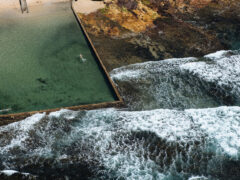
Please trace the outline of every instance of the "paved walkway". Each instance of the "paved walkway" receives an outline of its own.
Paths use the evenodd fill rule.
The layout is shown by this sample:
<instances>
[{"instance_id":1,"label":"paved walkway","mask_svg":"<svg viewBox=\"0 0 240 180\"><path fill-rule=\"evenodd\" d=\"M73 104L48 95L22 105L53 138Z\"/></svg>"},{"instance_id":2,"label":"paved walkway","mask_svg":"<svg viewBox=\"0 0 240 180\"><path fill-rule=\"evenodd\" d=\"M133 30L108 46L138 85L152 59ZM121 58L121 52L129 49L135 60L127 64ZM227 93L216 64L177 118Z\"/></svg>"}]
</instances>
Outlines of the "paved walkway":
<instances>
[{"instance_id":1,"label":"paved walkway","mask_svg":"<svg viewBox=\"0 0 240 180\"><path fill-rule=\"evenodd\" d=\"M76 11L80 13L89 14L89 13L97 11L97 10L105 7L105 6L103 2L104 1L81 0L77 0L79 1L73 1L74 6ZM20 12L20 7L19 0L0 0L0 11L6 11L10 9L19 9ZM27 0L28 7L45 4L43 5L45 5L57 2L66 2L66 1L70 2L70 0Z\"/></svg>"},{"instance_id":2,"label":"paved walkway","mask_svg":"<svg viewBox=\"0 0 240 180\"><path fill-rule=\"evenodd\" d=\"M87 14L97 11L97 10L105 7L104 3L102 2L104 1L100 1L84 0L80 0L76 1L73 1L73 4L76 11L80 13Z\"/></svg>"}]
</instances>

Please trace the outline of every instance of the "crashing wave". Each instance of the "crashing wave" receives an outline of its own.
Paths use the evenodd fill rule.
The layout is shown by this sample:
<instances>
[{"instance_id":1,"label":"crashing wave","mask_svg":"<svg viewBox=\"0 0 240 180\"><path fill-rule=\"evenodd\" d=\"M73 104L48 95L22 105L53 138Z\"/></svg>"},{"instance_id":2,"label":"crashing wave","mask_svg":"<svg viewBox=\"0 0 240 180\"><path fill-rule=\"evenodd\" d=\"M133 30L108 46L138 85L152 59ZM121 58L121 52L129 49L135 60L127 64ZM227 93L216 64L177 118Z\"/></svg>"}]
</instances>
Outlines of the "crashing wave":
<instances>
[{"instance_id":1,"label":"crashing wave","mask_svg":"<svg viewBox=\"0 0 240 180\"><path fill-rule=\"evenodd\" d=\"M215 107L223 105L239 105L240 103L239 96L240 98L240 53L237 51L221 51L214 54L210 54L202 58L188 58L170 59L161 61L136 64L131 65L115 69L111 72L111 76L118 87L122 95L130 110L144 110L162 108L172 109L177 108L183 109L190 108L198 108Z\"/></svg>"},{"instance_id":2,"label":"crashing wave","mask_svg":"<svg viewBox=\"0 0 240 180\"><path fill-rule=\"evenodd\" d=\"M202 109L192 109L183 111L162 109L147 111L123 111L111 109L75 112L65 110L53 113L48 116L42 114L36 115L31 118L0 128L0 136L2 137L0 141L1 150L0 161L0 169L19 169L22 171L41 176L45 175L49 176L48 172L52 172L50 176L55 177L54 170L68 166L65 164L72 164L70 172L63 171L65 175L70 176L81 170L86 163L89 169L79 175L83 176L87 174L84 173L94 174L97 178L104 179L117 178L130 179L154 177L162 179L169 177L169 171L175 172L175 176L186 178L190 177L192 173L215 176L216 175L227 176L224 173L229 163L238 163L240 144L240 135L238 131L240 124L240 107L218 107L220 108ZM36 167L46 166L49 170L45 170L43 175L39 169L32 169L31 166ZM236 175L234 173L228 176Z\"/></svg>"},{"instance_id":3,"label":"crashing wave","mask_svg":"<svg viewBox=\"0 0 240 180\"><path fill-rule=\"evenodd\" d=\"M240 51L218 51L220 52L213 53L205 56L203 61L187 63L180 66L183 74L189 77L195 77L195 80L202 84L208 92L209 92L214 96L219 99L226 102L226 103L240 105L240 77L239 79L240 73Z\"/></svg>"}]
</instances>

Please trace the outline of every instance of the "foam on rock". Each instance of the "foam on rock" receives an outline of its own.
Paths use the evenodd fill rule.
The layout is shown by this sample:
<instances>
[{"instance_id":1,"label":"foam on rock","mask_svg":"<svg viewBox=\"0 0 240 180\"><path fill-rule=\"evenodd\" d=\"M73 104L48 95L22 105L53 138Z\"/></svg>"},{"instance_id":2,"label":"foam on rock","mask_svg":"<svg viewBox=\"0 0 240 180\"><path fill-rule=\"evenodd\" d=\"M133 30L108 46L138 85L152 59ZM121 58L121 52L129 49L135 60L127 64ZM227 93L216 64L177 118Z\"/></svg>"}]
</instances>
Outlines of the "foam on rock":
<instances>
[{"instance_id":1,"label":"foam on rock","mask_svg":"<svg viewBox=\"0 0 240 180\"><path fill-rule=\"evenodd\" d=\"M115 69L111 73L111 77L117 85L126 103L131 110L144 110L162 108L176 109L199 108L215 107L225 105L240 105L240 79L238 78L240 75L240 53L237 51L220 51L215 53L207 55L203 58L187 58L171 59L160 61L142 63L130 65Z\"/></svg>"},{"instance_id":2,"label":"foam on rock","mask_svg":"<svg viewBox=\"0 0 240 180\"><path fill-rule=\"evenodd\" d=\"M191 62L184 64L180 66L183 74L194 77L198 81L202 82L208 91L215 91L215 96L220 99L227 99L236 105L240 105L240 77L239 79L240 73L240 53L237 51L220 51L215 53L204 56L206 61L195 62Z\"/></svg>"}]
</instances>

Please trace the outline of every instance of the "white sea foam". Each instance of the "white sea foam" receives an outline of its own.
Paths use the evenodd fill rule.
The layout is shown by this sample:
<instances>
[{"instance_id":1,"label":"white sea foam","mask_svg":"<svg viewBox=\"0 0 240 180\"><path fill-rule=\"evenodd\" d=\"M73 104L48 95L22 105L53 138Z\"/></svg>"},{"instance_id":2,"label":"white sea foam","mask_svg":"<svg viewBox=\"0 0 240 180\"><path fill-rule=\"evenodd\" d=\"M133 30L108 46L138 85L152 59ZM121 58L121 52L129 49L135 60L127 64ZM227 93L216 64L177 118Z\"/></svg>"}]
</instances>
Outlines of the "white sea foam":
<instances>
[{"instance_id":1,"label":"white sea foam","mask_svg":"<svg viewBox=\"0 0 240 180\"><path fill-rule=\"evenodd\" d=\"M208 178L204 176L193 176L188 179L189 180L208 180Z\"/></svg>"},{"instance_id":2,"label":"white sea foam","mask_svg":"<svg viewBox=\"0 0 240 180\"><path fill-rule=\"evenodd\" d=\"M192 121L191 117L190 117L183 111L169 110L165 110L161 109L163 110L157 110L137 112L124 112L125 117L126 121L124 125L124 127L128 129L130 131L138 131L142 132L143 131L155 133L158 137L162 137L161 138L171 142L182 141L189 141L198 139L204 135Z\"/></svg>"},{"instance_id":3,"label":"white sea foam","mask_svg":"<svg viewBox=\"0 0 240 180\"><path fill-rule=\"evenodd\" d=\"M188 58L170 59L159 61L139 63L115 69L110 73L112 78L117 85L129 109L134 110L145 110L161 108L196 108L215 107L227 104L238 105L240 104L240 56L238 51L220 51L209 55L208 55L201 59L193 58Z\"/></svg>"},{"instance_id":4,"label":"white sea foam","mask_svg":"<svg viewBox=\"0 0 240 180\"><path fill-rule=\"evenodd\" d=\"M140 75L144 73L144 71L138 70L127 70L125 71L119 71L119 73L113 75L112 78L120 79L122 80L126 80L130 78L135 79L139 78Z\"/></svg>"},{"instance_id":5,"label":"white sea foam","mask_svg":"<svg viewBox=\"0 0 240 180\"><path fill-rule=\"evenodd\" d=\"M15 174L21 175L25 177L28 177L26 176L30 177L30 176L33 177L35 176L33 176L28 173L21 172L14 170L2 170L1 172L0 170L0 175L2 175L2 174L6 176L11 176ZM29 178L31 179L33 178Z\"/></svg>"},{"instance_id":6,"label":"white sea foam","mask_svg":"<svg viewBox=\"0 0 240 180\"><path fill-rule=\"evenodd\" d=\"M169 141L187 141L196 140L202 137L207 136L210 141L214 141L224 152L233 157L238 158L240 149L240 107L218 107L220 108L198 109L191 109L183 111L167 110L160 110L140 112L136 112L126 113L125 115L129 117L129 121L126 121L125 127L130 130L137 131L146 131L153 132L160 137Z\"/></svg>"},{"instance_id":7,"label":"white sea foam","mask_svg":"<svg viewBox=\"0 0 240 180\"><path fill-rule=\"evenodd\" d=\"M28 137L29 136L28 132L33 129L34 129L34 124L35 124L41 120L45 115L45 113L41 114L36 114L19 122L16 122L9 125L0 127L0 132L4 134L4 132L10 132L13 137L14 138L10 139L9 138L10 142L8 140L6 144L6 138L5 140L3 139L5 142L1 147L0 150L1 153L10 149L11 148L22 146L22 145ZM1 138L0 141L1 143Z\"/></svg>"},{"instance_id":8,"label":"white sea foam","mask_svg":"<svg viewBox=\"0 0 240 180\"><path fill-rule=\"evenodd\" d=\"M1 155L11 152L12 147L17 147L18 149L27 150L29 156L36 156L49 157L53 152L55 157L57 156L59 160L66 160L73 155L69 152L63 149L74 143L80 144L75 147L75 153L79 153L78 156L82 156L89 159L101 156L102 162L109 172L115 172L119 178L121 176L130 179L138 177L153 177L153 173L157 177L164 177L164 172L158 172L157 164L149 158L146 159L144 154L149 154L148 149L139 141L133 141L133 144L125 144L130 132L150 132L154 134L158 137L169 142L179 143L180 142L187 143L204 138L209 142L214 143L216 148L214 152L220 152L225 153L235 159L239 150L240 139L239 132L240 107L219 107L219 108L178 111L176 110L162 110L164 109L138 112L118 111L114 109L96 110L78 114L77 112L63 110L52 114L36 122L34 131L30 131L33 126L25 126L23 132L20 126L15 126L10 130L17 134L12 137L11 141L3 147L4 151L1 151ZM10 125L0 129L0 134L6 133L2 130L13 125ZM86 156L80 148L88 149ZM30 122L37 117L32 117L25 120ZM38 137L41 137L41 144L38 145ZM74 121L68 120L67 117L71 117ZM91 157L91 153L96 154L95 157ZM29 147L28 143L36 145ZM55 148L61 144L62 148ZM21 141L21 143L14 143L17 141ZM7 163L10 169L11 164ZM189 158L192 158L189 153Z\"/></svg>"},{"instance_id":9,"label":"white sea foam","mask_svg":"<svg viewBox=\"0 0 240 180\"><path fill-rule=\"evenodd\" d=\"M154 72L156 73L162 71L166 71L172 69L173 66L179 65L183 63L190 62L194 60L196 60L196 58L190 57L188 58L178 58L168 59L160 61L151 61L142 63L138 63L114 69L111 73L110 72L112 78L118 80L128 80L133 78L136 79L148 74L149 73Z\"/></svg>"},{"instance_id":10,"label":"white sea foam","mask_svg":"<svg viewBox=\"0 0 240 180\"><path fill-rule=\"evenodd\" d=\"M1 172L0 170L0 175L2 173L8 176L10 176L14 174L18 173L18 171L12 170L2 170Z\"/></svg>"},{"instance_id":11,"label":"white sea foam","mask_svg":"<svg viewBox=\"0 0 240 180\"><path fill-rule=\"evenodd\" d=\"M225 94L225 96L232 96L235 101L240 102L240 67L240 55L238 54L232 55L228 55L226 54L230 51L221 51L214 54L211 54L204 57L206 57L211 59L210 61L204 62L192 62L184 64L180 66L182 73L188 74L196 77L202 82L206 84L209 84L210 88L214 88L213 85L215 86L216 90L218 90Z\"/></svg>"},{"instance_id":12,"label":"white sea foam","mask_svg":"<svg viewBox=\"0 0 240 180\"><path fill-rule=\"evenodd\" d=\"M199 125L199 128L208 134L209 138L211 138L216 142L218 147L219 145L224 151L224 152L231 156L236 158L240 157L240 107L219 107L219 108L195 110L195 109L186 110L187 113L192 116L194 123L194 124Z\"/></svg>"},{"instance_id":13,"label":"white sea foam","mask_svg":"<svg viewBox=\"0 0 240 180\"><path fill-rule=\"evenodd\" d=\"M156 179L161 180L165 178L166 176L158 171L158 167L156 163L150 159L146 160L142 157L137 156L137 154L133 152L129 152L125 154L123 154L119 153L110 157L110 156L104 159L104 164L109 168L109 172L113 171L117 172L116 177L116 178L131 179L141 179L152 180Z\"/></svg>"},{"instance_id":14,"label":"white sea foam","mask_svg":"<svg viewBox=\"0 0 240 180\"><path fill-rule=\"evenodd\" d=\"M209 54L203 57L213 59L218 59L222 58L229 52L231 51L222 50L220 51L218 51L214 53Z\"/></svg>"},{"instance_id":15,"label":"white sea foam","mask_svg":"<svg viewBox=\"0 0 240 180\"><path fill-rule=\"evenodd\" d=\"M209 142L215 143L215 148L214 152L218 153L220 152L225 153L234 158L238 157L240 146L240 135L239 131L240 125L240 107L218 107L220 108L202 109L191 109L183 111L158 109L160 110L142 111L138 112L118 111L114 109L96 110L78 114L77 112L63 110L52 114L47 117L46 123L44 118L39 117L35 128L40 127L33 132L31 132L32 126L27 126L22 130L20 126L16 126L10 125L6 126L0 130L0 134L4 133L7 127L14 127L10 130L17 134L12 137L11 141L3 147L4 151L0 151L2 155L12 149L12 147L17 147L23 150L26 149L33 154L43 156L54 153L59 155L59 159L65 158L72 155L64 151L64 147L78 142L80 146L93 147L89 150L101 156L103 160L104 166L113 171L127 175L129 174L127 166L131 157L139 156L139 150L143 153L139 158L143 158L141 162L136 158L132 163L132 173L131 178L135 174L142 173L141 168L144 172L152 170L156 165L151 159L144 159L144 153L148 153L140 143L130 145L124 143L130 132L150 132L154 134L158 137L168 142L187 143L204 138ZM39 135L41 138L41 145L37 145L33 147L27 145L30 143L33 144L37 142ZM30 123L37 118L34 116L23 121ZM63 149L54 149L57 144L62 144ZM76 120L67 122L67 116ZM76 147L76 152L82 153L80 147ZM145 173L146 177L151 174ZM22 143L15 143L19 141Z\"/></svg>"},{"instance_id":16,"label":"white sea foam","mask_svg":"<svg viewBox=\"0 0 240 180\"><path fill-rule=\"evenodd\" d=\"M203 90L203 89L200 85L195 83L196 80L181 75L180 65L196 61L196 58L180 58L178 59L171 59L160 61L141 63L131 65L123 67L116 69L111 72L111 76L114 81L117 85L128 107L132 110L145 110L161 108L193 108L214 107L218 106L220 104L216 100Z\"/></svg>"}]
</instances>

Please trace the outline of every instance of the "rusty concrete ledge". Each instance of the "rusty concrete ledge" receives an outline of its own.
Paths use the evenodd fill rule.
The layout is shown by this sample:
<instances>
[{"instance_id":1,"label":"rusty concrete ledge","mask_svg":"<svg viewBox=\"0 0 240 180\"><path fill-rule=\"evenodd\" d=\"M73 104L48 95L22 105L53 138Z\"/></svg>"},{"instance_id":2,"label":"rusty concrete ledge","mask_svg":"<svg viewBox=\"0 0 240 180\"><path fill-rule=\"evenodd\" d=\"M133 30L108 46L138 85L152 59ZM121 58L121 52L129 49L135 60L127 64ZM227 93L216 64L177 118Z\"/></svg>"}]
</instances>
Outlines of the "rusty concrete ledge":
<instances>
[{"instance_id":1,"label":"rusty concrete ledge","mask_svg":"<svg viewBox=\"0 0 240 180\"><path fill-rule=\"evenodd\" d=\"M103 63L88 34L83 24L75 11L73 6L71 6L72 10L77 21L86 38L87 41L96 58L98 64L101 69L104 73L105 78L107 78L108 82L111 86L111 87L117 98L117 100L113 102L105 102L96 104L78 105L80 106L64 107L59 108L44 110L37 111L18 113L14 114L0 115L0 126L6 125L15 122L22 120L37 113L44 113L48 114L52 112L62 110L60 109L79 110L88 110L113 107L119 108L124 106L124 104L123 100L118 91L115 85L111 79Z\"/></svg>"}]
</instances>

